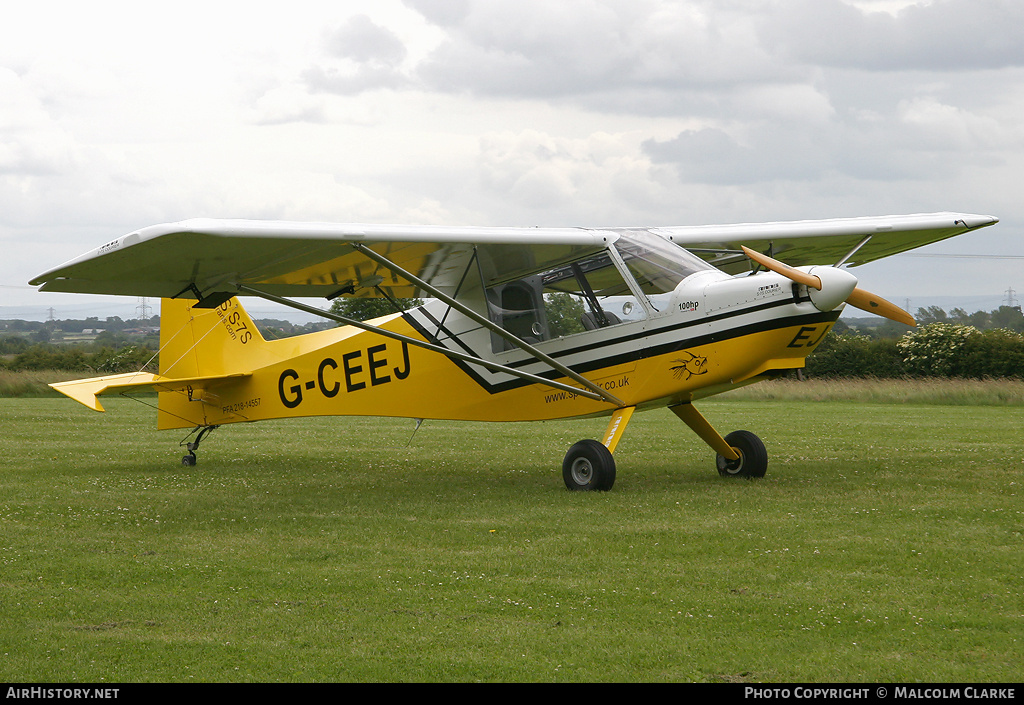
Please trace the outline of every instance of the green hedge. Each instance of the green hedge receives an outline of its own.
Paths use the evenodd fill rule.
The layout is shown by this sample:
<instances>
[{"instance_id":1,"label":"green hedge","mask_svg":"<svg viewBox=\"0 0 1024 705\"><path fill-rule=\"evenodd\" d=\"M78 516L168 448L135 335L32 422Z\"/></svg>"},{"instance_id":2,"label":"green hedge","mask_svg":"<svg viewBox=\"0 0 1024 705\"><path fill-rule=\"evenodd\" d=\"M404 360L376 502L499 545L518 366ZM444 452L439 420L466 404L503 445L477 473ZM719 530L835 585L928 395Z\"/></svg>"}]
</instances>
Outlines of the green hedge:
<instances>
[{"instance_id":1,"label":"green hedge","mask_svg":"<svg viewBox=\"0 0 1024 705\"><path fill-rule=\"evenodd\" d=\"M989 378L1024 378L1024 335L1004 329L978 330L970 326L945 323L932 323L894 339L875 339L854 333L830 334L807 360L806 370L807 376L845 378L953 377L978 379Z\"/></svg>"},{"instance_id":2,"label":"green hedge","mask_svg":"<svg viewBox=\"0 0 1024 705\"><path fill-rule=\"evenodd\" d=\"M157 367L156 353L148 348L129 346L116 350L106 347L91 351L73 347L61 347L45 344L36 344L0 363L0 369L14 371L59 370L103 375L137 371L143 369L155 372Z\"/></svg>"}]
</instances>

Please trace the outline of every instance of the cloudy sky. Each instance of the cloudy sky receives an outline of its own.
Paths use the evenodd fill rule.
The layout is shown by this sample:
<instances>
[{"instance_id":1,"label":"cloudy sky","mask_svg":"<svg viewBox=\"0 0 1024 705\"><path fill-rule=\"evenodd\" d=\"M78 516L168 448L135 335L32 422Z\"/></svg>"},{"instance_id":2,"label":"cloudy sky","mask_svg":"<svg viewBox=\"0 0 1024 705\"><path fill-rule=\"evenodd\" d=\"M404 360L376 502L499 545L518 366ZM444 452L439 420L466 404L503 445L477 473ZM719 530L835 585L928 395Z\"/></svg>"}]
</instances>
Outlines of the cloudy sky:
<instances>
[{"instance_id":1,"label":"cloudy sky","mask_svg":"<svg viewBox=\"0 0 1024 705\"><path fill-rule=\"evenodd\" d=\"M996 214L1001 224L921 251L970 257L901 256L853 270L867 289L913 308L933 296L963 296L969 310L996 308L1011 287L1024 298L1024 44L1024 3L1019 0L420 0L163 3L33 1L5 7L0 40L0 302L8 319L32 306L54 307L58 315L134 315L135 304L36 292L26 282L35 275L141 226L196 217L253 218L377 223L586 226L707 224L941 211Z\"/></svg>"}]
</instances>

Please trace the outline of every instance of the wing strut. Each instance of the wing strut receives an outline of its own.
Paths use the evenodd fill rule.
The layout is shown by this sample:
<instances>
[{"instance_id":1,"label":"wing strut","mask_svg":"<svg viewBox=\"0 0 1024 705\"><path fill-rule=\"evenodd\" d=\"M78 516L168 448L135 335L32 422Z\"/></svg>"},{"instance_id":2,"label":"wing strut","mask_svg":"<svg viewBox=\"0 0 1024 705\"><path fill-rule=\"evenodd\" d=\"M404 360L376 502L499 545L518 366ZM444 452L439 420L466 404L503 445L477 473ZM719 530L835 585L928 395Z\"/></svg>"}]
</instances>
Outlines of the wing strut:
<instances>
[{"instance_id":1,"label":"wing strut","mask_svg":"<svg viewBox=\"0 0 1024 705\"><path fill-rule=\"evenodd\" d=\"M871 240L872 236L868 235L849 252L834 265L837 268L841 267L849 260L865 245ZM770 252L768 256L772 256Z\"/></svg>"},{"instance_id":2,"label":"wing strut","mask_svg":"<svg viewBox=\"0 0 1024 705\"><path fill-rule=\"evenodd\" d=\"M619 407L625 406L624 402L534 347L496 324L491 320L468 307L364 245L351 242L351 246L367 257L394 273L419 287L441 301L528 353L535 358L544 362L559 372L575 381L596 394L602 399Z\"/></svg>"},{"instance_id":3,"label":"wing strut","mask_svg":"<svg viewBox=\"0 0 1024 705\"><path fill-rule=\"evenodd\" d=\"M605 400L605 396L612 396L604 393L600 394L518 370L471 355L466 354L375 326L364 322L307 305L238 283L237 287L240 292L252 295L314 315L349 325L399 341L445 355L449 357L521 378L536 383L542 384L598 401ZM622 402L612 397L617 405L622 406ZM587 387L594 386L588 382Z\"/></svg>"}]
</instances>

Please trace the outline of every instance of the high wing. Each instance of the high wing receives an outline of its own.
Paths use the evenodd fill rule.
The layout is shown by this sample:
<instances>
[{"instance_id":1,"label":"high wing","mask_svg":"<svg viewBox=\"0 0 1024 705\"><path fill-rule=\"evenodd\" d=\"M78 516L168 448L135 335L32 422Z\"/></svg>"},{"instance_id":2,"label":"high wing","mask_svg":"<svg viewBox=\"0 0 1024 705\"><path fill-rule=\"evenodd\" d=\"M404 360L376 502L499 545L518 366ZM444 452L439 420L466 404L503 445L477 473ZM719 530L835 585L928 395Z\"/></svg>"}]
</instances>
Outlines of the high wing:
<instances>
[{"instance_id":1,"label":"high wing","mask_svg":"<svg viewBox=\"0 0 1024 705\"><path fill-rule=\"evenodd\" d=\"M381 264L379 255L447 295L454 295L474 267L474 279L488 286L521 278L600 251L627 229L440 227L365 225L238 220L198 219L147 227L112 241L35 278L31 283L51 291L176 298L202 298L216 294L234 294L249 286L276 296L332 298L336 295L413 297L424 290ZM996 223L992 216L951 213L748 224L644 228L702 256L712 264L729 273L739 273L751 267L740 247L746 246L792 265L845 263L859 265Z\"/></svg>"},{"instance_id":2,"label":"high wing","mask_svg":"<svg viewBox=\"0 0 1024 705\"><path fill-rule=\"evenodd\" d=\"M35 278L31 283L49 291L177 298L201 298L217 292L238 292L238 285L255 286L276 296L332 298L337 295L415 297L419 289L395 275L359 249L366 247L443 291L454 294L470 267L477 268L486 285L512 280L600 251L616 237L612 232L574 228L507 228L358 225L239 220L197 219L148 227L108 243Z\"/></svg>"},{"instance_id":3,"label":"high wing","mask_svg":"<svg viewBox=\"0 0 1024 705\"><path fill-rule=\"evenodd\" d=\"M954 213L942 213L746 224L657 228L652 231L701 256L715 266L731 274L747 271L750 265L741 248L745 246L755 251L768 253L773 257L792 266L846 263L857 266L997 223L998 219L992 216Z\"/></svg>"}]
</instances>

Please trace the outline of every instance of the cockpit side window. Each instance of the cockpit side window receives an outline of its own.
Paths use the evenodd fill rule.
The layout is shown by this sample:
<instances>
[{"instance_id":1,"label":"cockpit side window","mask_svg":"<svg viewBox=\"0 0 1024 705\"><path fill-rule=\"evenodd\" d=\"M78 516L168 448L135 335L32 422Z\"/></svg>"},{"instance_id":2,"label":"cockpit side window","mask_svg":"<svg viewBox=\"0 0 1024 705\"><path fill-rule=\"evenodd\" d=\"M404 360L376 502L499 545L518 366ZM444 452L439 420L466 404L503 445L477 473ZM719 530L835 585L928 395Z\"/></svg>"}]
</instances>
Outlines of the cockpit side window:
<instances>
[{"instance_id":1,"label":"cockpit side window","mask_svg":"<svg viewBox=\"0 0 1024 705\"><path fill-rule=\"evenodd\" d=\"M532 343L644 319L646 314L607 251L526 278L492 287L486 293L493 320L526 342ZM495 352L509 349L512 345L499 336L491 335Z\"/></svg>"},{"instance_id":2,"label":"cockpit side window","mask_svg":"<svg viewBox=\"0 0 1024 705\"><path fill-rule=\"evenodd\" d=\"M646 294L653 308L659 311L665 310L668 298L682 280L699 271L713 270L715 268L684 249L653 234L639 231L621 234L614 246L642 291Z\"/></svg>"}]
</instances>

